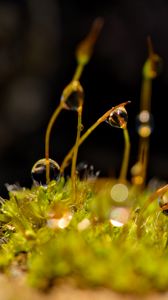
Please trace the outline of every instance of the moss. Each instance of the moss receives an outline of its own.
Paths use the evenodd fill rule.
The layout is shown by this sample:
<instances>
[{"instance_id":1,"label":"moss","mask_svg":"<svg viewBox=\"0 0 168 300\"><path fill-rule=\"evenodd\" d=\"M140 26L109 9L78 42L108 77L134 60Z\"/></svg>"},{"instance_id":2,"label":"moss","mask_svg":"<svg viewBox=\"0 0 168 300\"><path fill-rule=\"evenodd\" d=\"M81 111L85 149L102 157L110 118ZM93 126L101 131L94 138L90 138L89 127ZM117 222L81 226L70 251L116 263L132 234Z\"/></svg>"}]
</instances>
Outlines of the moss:
<instances>
[{"instance_id":1,"label":"moss","mask_svg":"<svg viewBox=\"0 0 168 300\"><path fill-rule=\"evenodd\" d=\"M135 198L135 192L129 187L129 201L125 202L126 209L132 207L129 220L124 226L120 227L113 226L109 221L111 208L115 206L107 195L105 199L101 190L97 193L89 181L78 181L77 187L78 193L78 201L75 208L72 201L71 188L71 182L61 178L60 182L53 181L46 187L34 187L30 190L26 189L10 192L10 197L1 206L1 229L0 270L13 274L13 264L18 262L18 254L25 254L24 266L29 284L37 288L46 289L57 280L71 277L79 284L85 286L104 286L120 292L144 292L152 290L167 291L168 281L168 251L167 247L168 233L168 221L166 216L158 211L157 202L150 206L143 213L143 220L140 237L137 233L138 219L141 206L150 194L146 192L141 193ZM83 220L87 220L86 226L79 225Z\"/></svg>"}]
</instances>

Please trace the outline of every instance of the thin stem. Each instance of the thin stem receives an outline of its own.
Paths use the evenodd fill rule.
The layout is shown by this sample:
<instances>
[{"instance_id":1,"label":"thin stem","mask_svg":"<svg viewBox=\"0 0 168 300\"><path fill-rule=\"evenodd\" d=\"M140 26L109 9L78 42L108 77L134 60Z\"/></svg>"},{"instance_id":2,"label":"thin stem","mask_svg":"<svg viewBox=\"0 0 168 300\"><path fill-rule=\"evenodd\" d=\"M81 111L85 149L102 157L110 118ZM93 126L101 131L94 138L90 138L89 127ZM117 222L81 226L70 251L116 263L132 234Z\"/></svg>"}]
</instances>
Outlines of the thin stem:
<instances>
[{"instance_id":1,"label":"thin stem","mask_svg":"<svg viewBox=\"0 0 168 300\"><path fill-rule=\"evenodd\" d=\"M142 174L143 182L142 184L144 185L146 180L147 168L148 162L149 146L149 139L145 140L143 142L143 155L142 170Z\"/></svg>"},{"instance_id":2,"label":"thin stem","mask_svg":"<svg viewBox=\"0 0 168 300\"><path fill-rule=\"evenodd\" d=\"M141 187L143 187L145 183L146 177L146 173L148 162L148 155L149 141L149 137L145 137L145 138L140 137L138 159L142 166L142 171L141 176L142 178ZM143 79L141 94L141 99L140 103L141 111L146 110L149 112L150 112L151 108L151 104L152 86L152 79L146 78Z\"/></svg>"},{"instance_id":3,"label":"thin stem","mask_svg":"<svg viewBox=\"0 0 168 300\"><path fill-rule=\"evenodd\" d=\"M149 72L150 70L143 72L143 76L141 92L140 101L140 112L144 110L148 111L150 114L151 106L152 86L152 78L145 72ZM141 178L140 184L138 183L141 187L142 189L145 184L146 177L146 173L148 162L148 155L149 141L149 137L144 137L146 138L140 137L139 143L138 156L138 161L141 165L142 167L141 174L139 175ZM144 67L148 64L148 69L152 59L151 54L151 49L149 52L149 57Z\"/></svg>"},{"instance_id":4,"label":"thin stem","mask_svg":"<svg viewBox=\"0 0 168 300\"><path fill-rule=\"evenodd\" d=\"M49 159L49 155L50 139L51 132L54 122L55 124L55 121L58 116L63 108L61 101L59 105L57 108L56 108L54 112L49 121L46 132L45 139L45 150L46 166L46 180L47 184L48 184L50 180L50 176Z\"/></svg>"},{"instance_id":5,"label":"thin stem","mask_svg":"<svg viewBox=\"0 0 168 300\"><path fill-rule=\"evenodd\" d=\"M148 54L149 52L148 58L144 65L143 70L143 77L141 93L140 104L140 111L146 110L150 115L151 107L152 87L152 81L158 74L158 65L161 60L159 56L155 53L154 52L152 42L150 37L149 35L147 39L148 47ZM140 138L138 156L138 162L140 162L142 166L141 179L141 188L145 185L148 161L149 145L150 133L149 136L143 137L142 135Z\"/></svg>"},{"instance_id":6,"label":"thin stem","mask_svg":"<svg viewBox=\"0 0 168 300\"><path fill-rule=\"evenodd\" d=\"M151 58L154 54L154 52L152 42L150 34L148 37L147 35L147 44L149 56Z\"/></svg>"},{"instance_id":7,"label":"thin stem","mask_svg":"<svg viewBox=\"0 0 168 300\"><path fill-rule=\"evenodd\" d=\"M73 155L74 150L74 146L73 146L64 159L61 166L60 171L61 175L63 173L65 168L68 166L69 162L71 159ZM86 132L82 135L79 141L79 147L84 141L92 132L101 122L97 122L100 120L97 120Z\"/></svg>"},{"instance_id":8,"label":"thin stem","mask_svg":"<svg viewBox=\"0 0 168 300\"><path fill-rule=\"evenodd\" d=\"M124 130L123 128L124 140L125 142L124 153L121 169L120 173L119 180L126 181L127 174L128 170L129 159L130 153L130 141L129 134L127 128L125 128Z\"/></svg>"},{"instance_id":9,"label":"thin stem","mask_svg":"<svg viewBox=\"0 0 168 300\"><path fill-rule=\"evenodd\" d=\"M78 150L79 146L79 142L81 130L82 122L82 105L78 110L78 117L77 132L76 141L74 147L72 162L71 174L72 188L74 200L74 203L76 203L76 166Z\"/></svg>"},{"instance_id":10,"label":"thin stem","mask_svg":"<svg viewBox=\"0 0 168 300\"><path fill-rule=\"evenodd\" d=\"M80 64L78 64L73 77L72 81L78 81L80 78L82 74L84 67L84 65L79 63Z\"/></svg>"},{"instance_id":11,"label":"thin stem","mask_svg":"<svg viewBox=\"0 0 168 300\"><path fill-rule=\"evenodd\" d=\"M91 133L103 122L104 122L111 113L116 109L121 106L124 106L130 102L128 101L123 103L122 103L116 106L109 110L93 124L81 137L79 140L79 147ZM64 171L64 170L67 166L72 157L74 150L74 146L73 146L64 159L60 168L61 175Z\"/></svg>"},{"instance_id":12,"label":"thin stem","mask_svg":"<svg viewBox=\"0 0 168 300\"><path fill-rule=\"evenodd\" d=\"M150 111L151 109L151 103L152 87L152 79L146 78L144 78L142 83L141 96L140 105L140 109L141 111L144 110Z\"/></svg>"}]
</instances>

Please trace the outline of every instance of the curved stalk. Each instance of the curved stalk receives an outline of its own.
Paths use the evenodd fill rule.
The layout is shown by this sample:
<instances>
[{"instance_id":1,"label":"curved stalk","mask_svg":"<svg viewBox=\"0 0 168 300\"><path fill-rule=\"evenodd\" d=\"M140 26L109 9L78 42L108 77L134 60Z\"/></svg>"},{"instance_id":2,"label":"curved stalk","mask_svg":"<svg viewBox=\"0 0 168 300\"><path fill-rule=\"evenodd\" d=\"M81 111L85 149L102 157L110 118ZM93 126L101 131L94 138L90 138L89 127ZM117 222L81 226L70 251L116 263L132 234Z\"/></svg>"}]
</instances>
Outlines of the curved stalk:
<instances>
[{"instance_id":1,"label":"curved stalk","mask_svg":"<svg viewBox=\"0 0 168 300\"><path fill-rule=\"evenodd\" d=\"M125 145L124 150L124 154L121 168L120 173L119 180L124 181L126 181L127 176L128 168L130 153L130 140L128 130L126 127L124 130L123 128L124 139Z\"/></svg>"},{"instance_id":2,"label":"curved stalk","mask_svg":"<svg viewBox=\"0 0 168 300\"><path fill-rule=\"evenodd\" d=\"M73 193L74 203L76 203L76 167L77 157L79 145L80 136L82 123L82 105L78 110L78 117L77 132L76 141L74 147L72 162L71 173L72 189Z\"/></svg>"},{"instance_id":3,"label":"curved stalk","mask_svg":"<svg viewBox=\"0 0 168 300\"><path fill-rule=\"evenodd\" d=\"M79 147L86 139L101 123L105 121L112 112L116 109L121 106L124 106L130 102L131 101L127 101L127 102L122 103L114 107L109 110L94 123L81 137L79 140ZM60 168L61 175L62 173L63 175L64 170L68 165L73 155L74 150L74 146L73 146L64 159Z\"/></svg>"},{"instance_id":4,"label":"curved stalk","mask_svg":"<svg viewBox=\"0 0 168 300\"><path fill-rule=\"evenodd\" d=\"M50 175L49 160L50 138L52 128L58 116L63 108L62 103L61 101L59 105L57 108L56 108L52 116L49 121L46 132L45 139L45 150L46 166L46 180L47 184L49 183L50 179Z\"/></svg>"},{"instance_id":5,"label":"curved stalk","mask_svg":"<svg viewBox=\"0 0 168 300\"><path fill-rule=\"evenodd\" d=\"M84 67L84 65L82 64L78 64L73 77L73 81L76 80L74 81L78 81L80 78L82 74Z\"/></svg>"}]
</instances>

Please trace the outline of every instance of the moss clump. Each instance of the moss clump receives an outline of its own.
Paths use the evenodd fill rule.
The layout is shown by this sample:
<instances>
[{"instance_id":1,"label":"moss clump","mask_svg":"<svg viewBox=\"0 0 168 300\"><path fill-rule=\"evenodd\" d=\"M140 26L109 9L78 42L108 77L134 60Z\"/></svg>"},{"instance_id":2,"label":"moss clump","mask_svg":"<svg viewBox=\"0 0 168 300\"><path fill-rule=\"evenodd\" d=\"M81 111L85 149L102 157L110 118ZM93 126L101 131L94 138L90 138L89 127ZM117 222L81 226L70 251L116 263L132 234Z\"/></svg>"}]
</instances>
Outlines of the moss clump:
<instances>
[{"instance_id":1,"label":"moss clump","mask_svg":"<svg viewBox=\"0 0 168 300\"><path fill-rule=\"evenodd\" d=\"M158 211L157 203L151 204L143 214L143 221L140 228L141 234L137 236L137 227L140 209L151 193L144 192L137 196L133 188L129 186L129 197L125 204L125 208L129 210L130 214L129 220L122 227L116 227L110 223L110 213L114 203L108 195L108 189L100 190L95 189L95 185L99 185L99 178L94 184L87 181L78 181L77 187L78 195L76 206L72 203L71 180L65 182L63 177L59 182L53 181L46 187L40 186L34 187L30 190L26 189L11 191L9 199L2 203L0 211L0 220L1 224L0 267L2 271L14 276L25 272L29 283L33 286L44 290L60 279L73 278L76 283L83 286L104 286L120 292L144 292L152 290L162 291L167 290L168 282L168 250L167 246L168 234L168 221L166 216Z\"/></svg>"}]
</instances>

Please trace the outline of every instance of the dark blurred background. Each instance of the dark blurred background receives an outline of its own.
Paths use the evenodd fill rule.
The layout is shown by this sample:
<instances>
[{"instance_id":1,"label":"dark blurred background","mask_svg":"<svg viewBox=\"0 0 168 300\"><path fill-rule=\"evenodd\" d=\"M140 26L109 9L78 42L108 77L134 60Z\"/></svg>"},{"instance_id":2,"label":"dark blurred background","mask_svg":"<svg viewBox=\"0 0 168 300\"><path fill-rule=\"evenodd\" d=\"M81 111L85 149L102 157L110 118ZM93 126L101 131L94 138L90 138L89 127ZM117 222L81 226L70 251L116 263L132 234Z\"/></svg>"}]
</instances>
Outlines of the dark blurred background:
<instances>
[{"instance_id":1,"label":"dark blurred background","mask_svg":"<svg viewBox=\"0 0 168 300\"><path fill-rule=\"evenodd\" d=\"M162 73L153 83L152 107L155 123L155 128L151 137L148 179L156 177L164 180L168 180L167 142L168 136L167 132L168 70L168 2L164 0L157 1L135 0L88 1L26 0L0 0L0 194L4 196L6 192L5 183L12 184L18 182L23 186L31 187L31 178L30 173L32 166L36 161L44 156L44 140L46 127L53 110L58 105L62 89L71 81L76 65L74 52L77 44L86 36L94 19L98 16L104 17L104 26L96 45L92 59L83 72L81 82L85 90L85 102L83 120L85 130L101 115L112 106L131 99L131 104L127 107L129 115L128 127L130 134L132 148L131 152L130 167L134 164L137 158L138 138L135 128L135 117L138 113L141 84L142 67L147 57L147 48L146 39L147 35L151 35L155 50L164 60ZM122 130L113 128L104 122L80 148L78 161L84 161L94 165L96 170L100 170L102 176L114 175L118 176L122 158L124 141ZM60 163L75 141L77 116L75 112L63 111L53 129L51 143L51 157Z\"/></svg>"}]
</instances>

